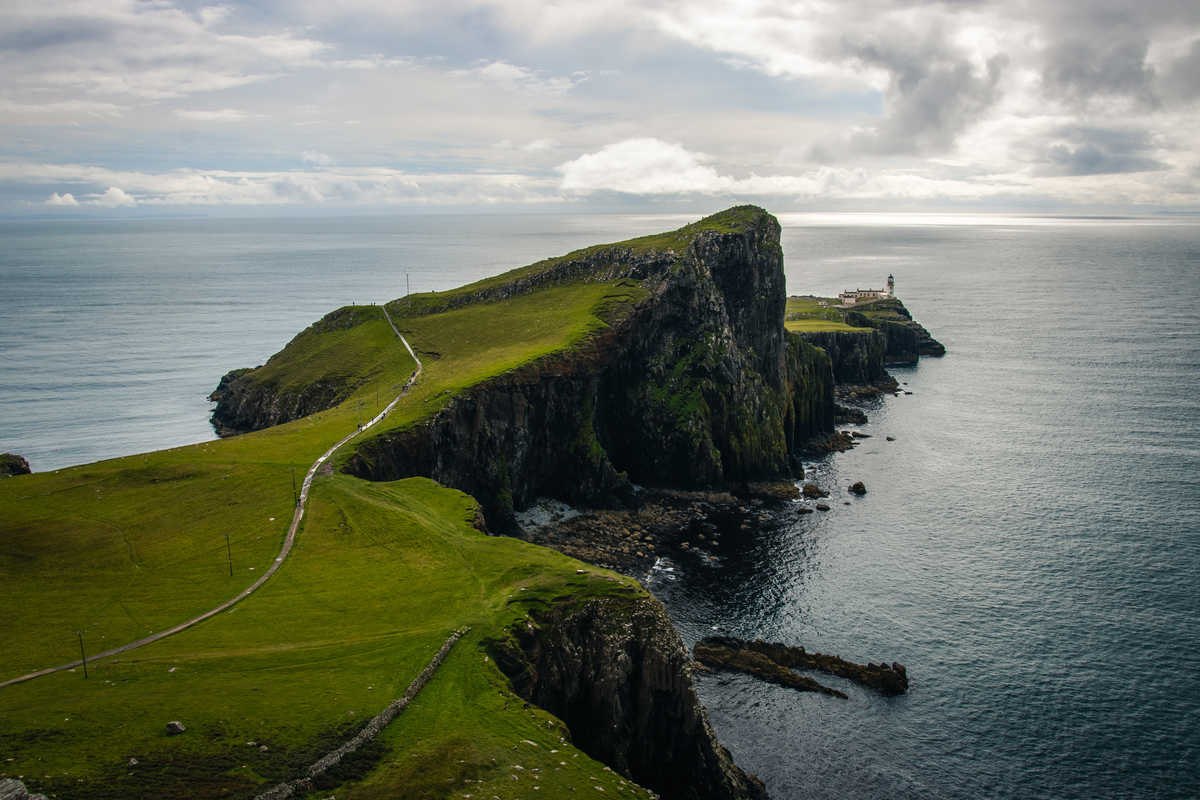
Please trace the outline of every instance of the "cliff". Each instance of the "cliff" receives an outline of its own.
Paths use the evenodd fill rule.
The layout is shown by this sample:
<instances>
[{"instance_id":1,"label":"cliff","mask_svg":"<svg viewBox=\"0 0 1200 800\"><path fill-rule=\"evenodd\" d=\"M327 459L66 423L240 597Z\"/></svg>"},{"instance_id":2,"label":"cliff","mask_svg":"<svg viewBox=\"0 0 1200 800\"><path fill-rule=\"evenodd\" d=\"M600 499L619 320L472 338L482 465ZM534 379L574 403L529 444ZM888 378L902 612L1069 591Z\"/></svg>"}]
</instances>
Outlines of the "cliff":
<instances>
[{"instance_id":1,"label":"cliff","mask_svg":"<svg viewBox=\"0 0 1200 800\"><path fill-rule=\"evenodd\" d=\"M644 298L606 329L570 351L549 356L465 390L425 422L364 441L343 468L351 474L379 481L421 474L472 494L481 502L490 521L503 525L512 513L543 494L574 502L607 504L629 499L632 483L675 488L730 486L791 473L798 444L832 428L832 375L828 356L783 330L785 296L779 223L762 209L743 207L700 221L691 233L675 232L660 243L593 248L553 262L549 270L532 275L522 270L514 281L424 302L416 311L521 294L561 280L627 281L643 290ZM388 306L403 314L407 305L400 301Z\"/></svg>"},{"instance_id":2,"label":"cliff","mask_svg":"<svg viewBox=\"0 0 1200 800\"><path fill-rule=\"evenodd\" d=\"M814 331L794 334L826 352L831 362L835 382L839 384L852 385L868 384L886 377L887 373L885 366L887 349L889 339L883 332L873 329L859 331L851 330Z\"/></svg>"},{"instance_id":3,"label":"cliff","mask_svg":"<svg viewBox=\"0 0 1200 800\"><path fill-rule=\"evenodd\" d=\"M721 800L727 798L766 798L762 784L735 767L729 754L717 742L692 682L692 660L661 605L652 598L599 598L580 603L556 605L512 626L505 639L493 641L489 649L519 695L556 715L570 728L573 744L625 776L671 800Z\"/></svg>"},{"instance_id":4,"label":"cliff","mask_svg":"<svg viewBox=\"0 0 1200 800\"><path fill-rule=\"evenodd\" d=\"M885 340L885 362L890 364L915 363L921 355L940 356L945 354L945 347L931 336L926 329L914 320L911 314L898 298L888 298L861 305L845 313L845 320L849 325L874 328L882 334Z\"/></svg>"},{"instance_id":5,"label":"cliff","mask_svg":"<svg viewBox=\"0 0 1200 800\"><path fill-rule=\"evenodd\" d=\"M378 322L380 318L378 311L368 306L339 308L304 330L262 366L232 370L224 375L208 399L218 402L210 420L219 435L228 436L274 426L334 407L350 396L354 389L365 382L376 368L368 354L348 345L347 333L371 320Z\"/></svg>"}]
</instances>

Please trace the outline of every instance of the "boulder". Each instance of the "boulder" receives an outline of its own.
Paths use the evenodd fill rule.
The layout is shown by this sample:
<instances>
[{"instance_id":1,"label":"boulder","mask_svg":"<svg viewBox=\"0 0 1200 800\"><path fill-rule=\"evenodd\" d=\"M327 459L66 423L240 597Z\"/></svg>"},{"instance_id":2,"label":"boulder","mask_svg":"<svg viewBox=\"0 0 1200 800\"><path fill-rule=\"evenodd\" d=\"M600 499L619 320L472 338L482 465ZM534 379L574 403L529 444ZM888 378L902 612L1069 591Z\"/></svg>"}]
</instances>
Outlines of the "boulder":
<instances>
[{"instance_id":1,"label":"boulder","mask_svg":"<svg viewBox=\"0 0 1200 800\"><path fill-rule=\"evenodd\" d=\"M827 497L830 496L828 492L823 490L813 483L805 483L802 489L802 493L804 497L812 499Z\"/></svg>"},{"instance_id":2,"label":"boulder","mask_svg":"<svg viewBox=\"0 0 1200 800\"><path fill-rule=\"evenodd\" d=\"M177 735L186 731L186 728L182 722L178 721L171 721L166 724L166 731L168 735Z\"/></svg>"},{"instance_id":3,"label":"boulder","mask_svg":"<svg viewBox=\"0 0 1200 800\"><path fill-rule=\"evenodd\" d=\"M0 778L0 800L48 800L44 794L36 793L30 793L22 781L12 778Z\"/></svg>"},{"instance_id":4,"label":"boulder","mask_svg":"<svg viewBox=\"0 0 1200 800\"><path fill-rule=\"evenodd\" d=\"M867 491L863 481L858 481L848 487L848 491L859 496L865 495Z\"/></svg>"}]
</instances>

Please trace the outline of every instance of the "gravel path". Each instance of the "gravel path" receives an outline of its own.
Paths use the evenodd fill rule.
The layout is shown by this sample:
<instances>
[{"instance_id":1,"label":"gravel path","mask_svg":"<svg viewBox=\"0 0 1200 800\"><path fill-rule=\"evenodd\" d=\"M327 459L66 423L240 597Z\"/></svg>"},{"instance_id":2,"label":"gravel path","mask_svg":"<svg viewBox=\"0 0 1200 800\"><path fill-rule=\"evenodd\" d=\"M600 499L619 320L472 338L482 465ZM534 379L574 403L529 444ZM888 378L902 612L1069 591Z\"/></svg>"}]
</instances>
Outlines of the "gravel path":
<instances>
[{"instance_id":1,"label":"gravel path","mask_svg":"<svg viewBox=\"0 0 1200 800\"><path fill-rule=\"evenodd\" d=\"M166 630L151 634L136 641L89 656L86 661L93 662L147 645L178 633L227 610L257 590L277 572L292 549L305 509L311 484L319 468L340 448L361 433L384 419L417 380L423 369L423 365L408 342L399 332L388 314L385 306L380 305L385 318L418 366L399 393L378 415L334 444L314 462L305 475L291 523L280 551L268 569L250 586L231 599L212 609ZM83 659L56 666L50 667L0 682L0 688L24 682L60 671L80 667Z\"/></svg>"}]
</instances>

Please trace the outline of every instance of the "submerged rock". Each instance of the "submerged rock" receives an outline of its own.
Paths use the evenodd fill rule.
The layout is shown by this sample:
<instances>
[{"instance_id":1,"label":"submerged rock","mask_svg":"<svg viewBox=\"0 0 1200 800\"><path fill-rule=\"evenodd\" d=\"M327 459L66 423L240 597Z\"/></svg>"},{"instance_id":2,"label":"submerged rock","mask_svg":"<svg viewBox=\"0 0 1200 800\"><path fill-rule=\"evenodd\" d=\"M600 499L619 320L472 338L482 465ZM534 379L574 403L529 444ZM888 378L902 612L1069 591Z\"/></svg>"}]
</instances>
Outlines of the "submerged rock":
<instances>
[{"instance_id":1,"label":"submerged rock","mask_svg":"<svg viewBox=\"0 0 1200 800\"><path fill-rule=\"evenodd\" d=\"M848 491L859 496L865 495L867 491L863 481L858 481L848 487Z\"/></svg>"}]
</instances>

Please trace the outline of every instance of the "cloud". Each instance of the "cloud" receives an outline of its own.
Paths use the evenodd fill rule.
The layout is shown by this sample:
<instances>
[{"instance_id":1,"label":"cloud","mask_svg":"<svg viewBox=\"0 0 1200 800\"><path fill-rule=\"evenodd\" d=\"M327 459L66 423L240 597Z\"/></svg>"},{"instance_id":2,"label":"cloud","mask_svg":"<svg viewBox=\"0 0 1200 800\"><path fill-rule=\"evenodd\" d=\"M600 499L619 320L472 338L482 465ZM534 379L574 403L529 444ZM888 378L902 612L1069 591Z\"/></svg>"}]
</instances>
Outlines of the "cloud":
<instances>
[{"instance_id":1,"label":"cloud","mask_svg":"<svg viewBox=\"0 0 1200 800\"><path fill-rule=\"evenodd\" d=\"M884 118L876 125L861 130L852 141L854 147L868 152L885 153L914 153L947 152L952 150L959 134L979 120L998 98L997 86L1009 59L1001 54L991 57L982 70L977 70L968 58L947 49L939 42L916 45L903 43L903 35L893 40L856 46L851 50L859 61L885 69L889 75Z\"/></svg>"},{"instance_id":2,"label":"cloud","mask_svg":"<svg viewBox=\"0 0 1200 800\"><path fill-rule=\"evenodd\" d=\"M60 195L56 192L44 201L45 205L59 207L76 207L80 205L72 194L68 192Z\"/></svg>"},{"instance_id":3,"label":"cloud","mask_svg":"<svg viewBox=\"0 0 1200 800\"><path fill-rule=\"evenodd\" d=\"M137 200L118 187L109 187L106 191L101 194L92 196L88 201L89 204L108 208L129 207L137 205Z\"/></svg>"},{"instance_id":4,"label":"cloud","mask_svg":"<svg viewBox=\"0 0 1200 800\"><path fill-rule=\"evenodd\" d=\"M774 208L854 199L865 204L938 197L950 203L987 196L1048 205L1088 201L1194 205L1200 119L1200 5L1178 0L844 0L555 0L442 0L435 16L421 0L359 0L255 4L173 0L62 0L56 3L13 3L0 18L0 125L7 162L0 163L0 199L6 211L42 207L51 191L117 214L129 209L107 191L117 186L137 207L174 206L569 203L581 208L643 202L686 204L719 196L761 198Z\"/></svg>"},{"instance_id":5,"label":"cloud","mask_svg":"<svg viewBox=\"0 0 1200 800\"><path fill-rule=\"evenodd\" d=\"M192 206L267 206L322 205L341 207L402 204L420 206L455 205L533 204L561 200L554 180L511 173L422 173L379 167L349 168L321 168L292 171L239 171L186 169L157 172L116 170L77 164L46 164L0 161L0 184L18 182L25 184L53 183L78 185L88 205L106 208Z\"/></svg>"},{"instance_id":6,"label":"cloud","mask_svg":"<svg viewBox=\"0 0 1200 800\"><path fill-rule=\"evenodd\" d=\"M712 193L728 190L731 179L720 176L715 169L702 163L706 159L703 155L691 153L681 146L653 138L636 138L608 145L597 152L583 155L558 167L562 179L560 185L564 192L586 193L603 190L635 194Z\"/></svg>"},{"instance_id":7,"label":"cloud","mask_svg":"<svg viewBox=\"0 0 1200 800\"><path fill-rule=\"evenodd\" d=\"M327 166L333 163L333 159L328 155L321 152L310 150L306 150L301 155L304 162L321 166Z\"/></svg>"},{"instance_id":8,"label":"cloud","mask_svg":"<svg viewBox=\"0 0 1200 800\"><path fill-rule=\"evenodd\" d=\"M823 167L795 175L751 175L740 178L722 174L707 164L708 157L689 151L680 145L652 138L640 138L619 142L560 165L562 191L569 194L585 194L607 192L646 196L665 195L723 195L742 198L773 197L844 199L892 198L925 199L936 197L977 198L1010 192L1013 187L960 180L933 178L901 172L882 173L858 169Z\"/></svg>"},{"instance_id":9,"label":"cloud","mask_svg":"<svg viewBox=\"0 0 1200 800\"><path fill-rule=\"evenodd\" d=\"M1059 130L1056 137L1043 151L1038 174L1053 176L1077 176L1115 174L1163 170L1168 166L1152 157L1152 147L1146 131L1134 129L1111 129L1088 127L1070 127Z\"/></svg>"},{"instance_id":10,"label":"cloud","mask_svg":"<svg viewBox=\"0 0 1200 800\"><path fill-rule=\"evenodd\" d=\"M226 29L230 11L210 8L194 14L165 2L132 3L119 0L95 0L88 2L25 4L18 12L11 9L0 18L0 63L10 101L26 103L55 103L70 99L109 103L132 99L155 100L251 85L314 63L328 47L326 43L287 31L230 32Z\"/></svg>"},{"instance_id":11,"label":"cloud","mask_svg":"<svg viewBox=\"0 0 1200 800\"><path fill-rule=\"evenodd\" d=\"M1086 107L1096 95L1124 97L1148 108L1158 103L1154 90L1155 72L1146 62L1150 42L1143 35L1129 38L1113 40L1106 37L1094 39L1070 38L1055 43L1046 51L1043 79L1048 90L1051 94Z\"/></svg>"},{"instance_id":12,"label":"cloud","mask_svg":"<svg viewBox=\"0 0 1200 800\"><path fill-rule=\"evenodd\" d=\"M537 153L553 149L559 146L559 142L552 138L538 138L523 145L520 149L525 152L530 153Z\"/></svg>"},{"instance_id":13,"label":"cloud","mask_svg":"<svg viewBox=\"0 0 1200 800\"><path fill-rule=\"evenodd\" d=\"M492 61L479 64L469 69L457 70L450 74L481 81L511 91L521 91L552 95L561 95L569 91L578 83L587 77L581 72L570 76L555 76L547 77L537 71L502 61Z\"/></svg>"},{"instance_id":14,"label":"cloud","mask_svg":"<svg viewBox=\"0 0 1200 800\"><path fill-rule=\"evenodd\" d=\"M1200 74L1200 37L1190 42L1190 47L1179 57L1169 62L1166 66L1163 77L1163 90L1171 97L1185 101L1190 101L1200 96L1200 82L1197 78Z\"/></svg>"},{"instance_id":15,"label":"cloud","mask_svg":"<svg viewBox=\"0 0 1200 800\"><path fill-rule=\"evenodd\" d=\"M240 110L229 108L215 110L191 110L175 109L174 114L180 118L192 121L234 122L246 119L249 114Z\"/></svg>"}]
</instances>

